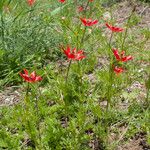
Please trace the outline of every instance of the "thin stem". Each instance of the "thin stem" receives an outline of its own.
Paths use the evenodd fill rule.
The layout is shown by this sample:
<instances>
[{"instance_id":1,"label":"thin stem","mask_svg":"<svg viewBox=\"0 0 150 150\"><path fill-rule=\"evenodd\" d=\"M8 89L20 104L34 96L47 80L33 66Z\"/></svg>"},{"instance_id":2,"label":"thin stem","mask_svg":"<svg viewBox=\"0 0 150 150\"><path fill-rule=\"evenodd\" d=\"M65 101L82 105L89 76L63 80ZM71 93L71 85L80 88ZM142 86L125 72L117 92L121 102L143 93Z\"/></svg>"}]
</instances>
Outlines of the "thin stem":
<instances>
[{"instance_id":1,"label":"thin stem","mask_svg":"<svg viewBox=\"0 0 150 150\"><path fill-rule=\"evenodd\" d=\"M80 43L80 49L82 45L83 43L84 45L84 39L87 27L88 26L85 26L82 37ZM82 85L82 81L81 68L79 60L78 62L78 68L80 77L79 75L79 77L81 81L80 87Z\"/></svg>"},{"instance_id":2,"label":"thin stem","mask_svg":"<svg viewBox=\"0 0 150 150\"><path fill-rule=\"evenodd\" d=\"M122 46L121 47L123 51L124 47L124 46L127 35L129 27L130 20L135 10L135 6L136 7L135 5L129 17L128 18L126 26L126 28L124 36L122 43Z\"/></svg>"},{"instance_id":3,"label":"thin stem","mask_svg":"<svg viewBox=\"0 0 150 150\"><path fill-rule=\"evenodd\" d=\"M147 89L147 93L146 98L147 104L149 101L149 97L150 89Z\"/></svg>"},{"instance_id":4,"label":"thin stem","mask_svg":"<svg viewBox=\"0 0 150 150\"><path fill-rule=\"evenodd\" d=\"M1 12L1 31L2 35L1 33L2 40L2 44L4 48L5 39L4 30L4 25L3 12Z\"/></svg>"},{"instance_id":5,"label":"thin stem","mask_svg":"<svg viewBox=\"0 0 150 150\"><path fill-rule=\"evenodd\" d=\"M110 60L109 69L109 83L107 91L108 96L107 99L107 110L108 112L109 106L111 105L111 101L112 93L111 95L112 91L111 93L112 89L111 91L112 87L113 79L112 75L113 76L112 68L112 64L111 53L109 53ZM108 45L109 43L109 48L111 52L111 43L113 36L113 32L111 32L111 36L110 37Z\"/></svg>"},{"instance_id":6,"label":"thin stem","mask_svg":"<svg viewBox=\"0 0 150 150\"><path fill-rule=\"evenodd\" d=\"M24 118L25 122L25 126L27 127L27 133L30 135L31 141L32 139L36 147L37 143L35 139L35 137L32 133L32 129L33 130L31 126L31 121L29 119L30 115L29 117L29 105L30 107L29 102L30 102L29 99L29 91L30 87L29 82L27 84L25 98L24 100L25 104L25 113L23 114L25 114Z\"/></svg>"},{"instance_id":7,"label":"thin stem","mask_svg":"<svg viewBox=\"0 0 150 150\"><path fill-rule=\"evenodd\" d=\"M86 14L87 11L86 11L89 5L89 1L88 1L85 7L85 16Z\"/></svg>"},{"instance_id":8,"label":"thin stem","mask_svg":"<svg viewBox=\"0 0 150 150\"><path fill-rule=\"evenodd\" d=\"M111 49L111 44L113 36L113 32L111 32L111 33L108 45L109 45L110 50L111 52L112 47Z\"/></svg>"},{"instance_id":9,"label":"thin stem","mask_svg":"<svg viewBox=\"0 0 150 150\"><path fill-rule=\"evenodd\" d=\"M29 81L27 84L26 96L28 96L29 90Z\"/></svg>"},{"instance_id":10,"label":"thin stem","mask_svg":"<svg viewBox=\"0 0 150 150\"><path fill-rule=\"evenodd\" d=\"M128 26L125 31L125 32L122 44L121 49L123 50L124 49L124 45L126 38L128 30Z\"/></svg>"},{"instance_id":11,"label":"thin stem","mask_svg":"<svg viewBox=\"0 0 150 150\"><path fill-rule=\"evenodd\" d=\"M146 103L149 104L149 100L150 88L150 74L148 80L146 84L147 84L146 87L147 87L146 98Z\"/></svg>"},{"instance_id":12,"label":"thin stem","mask_svg":"<svg viewBox=\"0 0 150 150\"><path fill-rule=\"evenodd\" d=\"M37 127L39 139L40 143L40 147L42 146L41 142L42 144L41 139L41 135L40 128L40 124L39 117L40 119L39 110L38 99L36 95L36 101L35 105L37 118Z\"/></svg>"},{"instance_id":13,"label":"thin stem","mask_svg":"<svg viewBox=\"0 0 150 150\"><path fill-rule=\"evenodd\" d=\"M69 64L67 70L66 78L66 82L67 84L69 72L72 61L71 59L69 62Z\"/></svg>"},{"instance_id":14,"label":"thin stem","mask_svg":"<svg viewBox=\"0 0 150 150\"><path fill-rule=\"evenodd\" d=\"M79 84L80 82L79 87L79 91L81 95L82 92L82 82L83 84L82 76L82 72L81 68L80 61L78 61L78 66L79 78Z\"/></svg>"},{"instance_id":15,"label":"thin stem","mask_svg":"<svg viewBox=\"0 0 150 150\"><path fill-rule=\"evenodd\" d=\"M71 31L75 36L76 34L77 33L73 31L73 28L72 30L64 20L63 24L64 22L65 27Z\"/></svg>"},{"instance_id":16,"label":"thin stem","mask_svg":"<svg viewBox=\"0 0 150 150\"><path fill-rule=\"evenodd\" d=\"M86 16L86 12L88 11L86 11L89 5L89 1L87 1L87 3L85 7L85 11L84 9L85 13L84 15ZM80 46L81 48L81 43L83 40L85 35L86 27L85 27L83 35L81 39ZM77 33L77 49L79 49L79 44L78 46L79 41L79 37ZM82 23L81 24L80 22L79 27L78 34L81 27ZM75 33L75 35L76 35L76 34Z\"/></svg>"},{"instance_id":17,"label":"thin stem","mask_svg":"<svg viewBox=\"0 0 150 150\"><path fill-rule=\"evenodd\" d=\"M111 46L112 36L113 38L113 32L111 32L111 34L109 42L109 46Z\"/></svg>"},{"instance_id":18,"label":"thin stem","mask_svg":"<svg viewBox=\"0 0 150 150\"><path fill-rule=\"evenodd\" d=\"M86 31L87 27L85 26L82 37L80 43L80 49L82 44L83 44Z\"/></svg>"},{"instance_id":19,"label":"thin stem","mask_svg":"<svg viewBox=\"0 0 150 150\"><path fill-rule=\"evenodd\" d=\"M77 37L76 41L77 39L77 49L79 49L79 34L78 34L75 34ZM78 29L78 33L80 32L80 30L82 23L80 23Z\"/></svg>"},{"instance_id":20,"label":"thin stem","mask_svg":"<svg viewBox=\"0 0 150 150\"><path fill-rule=\"evenodd\" d=\"M26 89L25 100L24 98L26 110L27 112L27 106L29 93L29 83L28 81Z\"/></svg>"},{"instance_id":21,"label":"thin stem","mask_svg":"<svg viewBox=\"0 0 150 150\"><path fill-rule=\"evenodd\" d=\"M109 79L108 92L107 105L107 112L111 104L112 90L113 79L113 75L111 63L110 62L109 73Z\"/></svg>"},{"instance_id":22,"label":"thin stem","mask_svg":"<svg viewBox=\"0 0 150 150\"><path fill-rule=\"evenodd\" d=\"M39 91L39 96L35 95L35 101L36 99L35 103L35 107L37 119L37 123L36 121L37 124L38 136L40 144L39 145L37 141L36 143L38 144L39 149L43 148L42 147L42 141L40 127L40 120L39 107L38 98L41 97L41 92L39 88L38 87ZM36 91L37 87L33 86L32 86L35 91L36 94Z\"/></svg>"}]
</instances>

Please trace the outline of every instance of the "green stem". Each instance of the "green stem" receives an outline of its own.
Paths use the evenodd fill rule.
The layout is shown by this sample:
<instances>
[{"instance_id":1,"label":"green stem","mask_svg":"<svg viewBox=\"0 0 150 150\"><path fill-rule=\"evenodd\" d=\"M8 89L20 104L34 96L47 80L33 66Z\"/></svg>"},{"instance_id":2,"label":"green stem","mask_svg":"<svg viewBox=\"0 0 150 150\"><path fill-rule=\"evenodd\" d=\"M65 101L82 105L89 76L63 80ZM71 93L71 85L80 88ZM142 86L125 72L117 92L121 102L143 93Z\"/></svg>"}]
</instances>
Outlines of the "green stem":
<instances>
[{"instance_id":1,"label":"green stem","mask_svg":"<svg viewBox=\"0 0 150 150\"><path fill-rule=\"evenodd\" d=\"M80 43L80 49L84 43L84 39L87 27L85 26L82 37ZM82 84L82 78L81 69L80 62L78 60L78 64L79 76L79 80L81 80L81 82L80 87Z\"/></svg>"},{"instance_id":2,"label":"green stem","mask_svg":"<svg viewBox=\"0 0 150 150\"><path fill-rule=\"evenodd\" d=\"M84 43L84 39L87 27L85 26L82 37L80 43L80 49L81 47Z\"/></svg>"},{"instance_id":3,"label":"green stem","mask_svg":"<svg viewBox=\"0 0 150 150\"><path fill-rule=\"evenodd\" d=\"M30 89L29 85L29 81L27 84L25 98L24 100L25 104L25 112L27 113L24 113L28 116L29 109L28 105L29 107L29 87Z\"/></svg>"},{"instance_id":4,"label":"green stem","mask_svg":"<svg viewBox=\"0 0 150 150\"><path fill-rule=\"evenodd\" d=\"M146 102L149 106L149 100L150 88L150 74L147 82L146 84L148 85L146 85L147 89L146 96Z\"/></svg>"},{"instance_id":5,"label":"green stem","mask_svg":"<svg viewBox=\"0 0 150 150\"><path fill-rule=\"evenodd\" d=\"M25 97L25 106L27 110L28 101L29 95L29 83L27 83L27 85Z\"/></svg>"},{"instance_id":6,"label":"green stem","mask_svg":"<svg viewBox=\"0 0 150 150\"><path fill-rule=\"evenodd\" d=\"M42 146L41 137L40 127L40 123L39 119L40 119L39 111L38 98L36 96L36 101L35 105L37 118L37 127L39 139L40 143L40 148Z\"/></svg>"},{"instance_id":7,"label":"green stem","mask_svg":"<svg viewBox=\"0 0 150 150\"><path fill-rule=\"evenodd\" d=\"M79 42L79 38L78 34L76 34L74 35L77 35L77 47L78 50L80 45L80 48L81 46L82 43L81 43L84 39L86 27L85 27L83 35L81 39L81 42L80 43ZM87 9L89 5L89 1L87 1L87 3L85 7L85 14L84 15L86 16ZM80 32L79 31L81 27L82 23L80 21L79 28L78 33ZM79 43L80 44L79 46L78 44Z\"/></svg>"},{"instance_id":8,"label":"green stem","mask_svg":"<svg viewBox=\"0 0 150 150\"><path fill-rule=\"evenodd\" d=\"M66 82L67 84L69 72L72 61L71 59L69 62L69 64L67 70L66 78Z\"/></svg>"},{"instance_id":9,"label":"green stem","mask_svg":"<svg viewBox=\"0 0 150 150\"><path fill-rule=\"evenodd\" d=\"M26 96L28 96L29 90L29 81L27 85Z\"/></svg>"},{"instance_id":10,"label":"green stem","mask_svg":"<svg viewBox=\"0 0 150 150\"><path fill-rule=\"evenodd\" d=\"M109 46L111 46L112 36L113 38L113 32L111 32L111 34L109 42Z\"/></svg>"},{"instance_id":11,"label":"green stem","mask_svg":"<svg viewBox=\"0 0 150 150\"><path fill-rule=\"evenodd\" d=\"M35 104L35 105L37 120L37 124L38 136L40 144L39 148L41 149L42 145L41 138L40 123L40 119L39 108L38 99L37 95L35 95L35 101L36 99ZM39 97L41 96L41 92L39 88L37 87L33 86L33 87L35 91L36 94L36 89L38 88L39 90L39 92L40 96Z\"/></svg>"},{"instance_id":12,"label":"green stem","mask_svg":"<svg viewBox=\"0 0 150 150\"><path fill-rule=\"evenodd\" d=\"M72 30L64 20L63 23L67 29L69 29L75 36L76 34L77 33L73 31L73 28Z\"/></svg>"},{"instance_id":13,"label":"green stem","mask_svg":"<svg viewBox=\"0 0 150 150\"><path fill-rule=\"evenodd\" d=\"M25 102L25 108L24 119L27 132L30 136L31 140L33 140L33 141L36 147L36 144L37 146L36 141L34 135L32 134L32 130L33 130L31 126L31 123L29 119L30 115L29 117L29 105L30 107L29 101L30 103L29 98L29 91L30 87L28 82L27 84L26 91L24 102Z\"/></svg>"},{"instance_id":14,"label":"green stem","mask_svg":"<svg viewBox=\"0 0 150 150\"><path fill-rule=\"evenodd\" d=\"M129 27L130 20L135 10L135 5L129 17L128 18L126 26L126 28L124 36L122 43L121 49L123 50L124 48L124 46L127 35Z\"/></svg>"},{"instance_id":15,"label":"green stem","mask_svg":"<svg viewBox=\"0 0 150 150\"><path fill-rule=\"evenodd\" d=\"M126 38L128 30L128 26L125 31L125 32L122 44L121 49L123 50L124 49L124 45Z\"/></svg>"},{"instance_id":16,"label":"green stem","mask_svg":"<svg viewBox=\"0 0 150 150\"><path fill-rule=\"evenodd\" d=\"M2 43L4 49L5 40L4 29L4 25L3 12L1 12L1 31Z\"/></svg>"},{"instance_id":17,"label":"green stem","mask_svg":"<svg viewBox=\"0 0 150 150\"><path fill-rule=\"evenodd\" d=\"M109 79L108 92L107 105L107 112L108 110L111 105L112 91L113 77L112 66L110 62L109 73Z\"/></svg>"},{"instance_id":18,"label":"green stem","mask_svg":"<svg viewBox=\"0 0 150 150\"><path fill-rule=\"evenodd\" d=\"M79 87L79 91L81 95L82 92L82 82L83 84L82 77L82 72L81 68L80 61L78 61L78 66L79 78L79 84L80 82Z\"/></svg>"},{"instance_id":19,"label":"green stem","mask_svg":"<svg viewBox=\"0 0 150 150\"><path fill-rule=\"evenodd\" d=\"M112 59L111 54L111 50L112 52L111 47L111 43L113 36L113 32L111 32L111 34L108 45L109 45L110 52L109 53L110 60L109 69L109 83L107 91L108 96L107 97L107 112L109 108L109 107L111 104L112 90L113 79L112 75L113 77L112 66L112 61L111 57Z\"/></svg>"},{"instance_id":20,"label":"green stem","mask_svg":"<svg viewBox=\"0 0 150 150\"><path fill-rule=\"evenodd\" d=\"M147 103L149 103L149 97L150 89L147 89L147 93L146 98Z\"/></svg>"},{"instance_id":21,"label":"green stem","mask_svg":"<svg viewBox=\"0 0 150 150\"><path fill-rule=\"evenodd\" d=\"M113 32L111 32L111 33L108 45L109 45L110 51L111 49L111 44L113 36Z\"/></svg>"},{"instance_id":22,"label":"green stem","mask_svg":"<svg viewBox=\"0 0 150 150\"><path fill-rule=\"evenodd\" d=\"M87 11L86 11L89 5L89 0L88 1L85 7L85 16L86 14Z\"/></svg>"}]
</instances>

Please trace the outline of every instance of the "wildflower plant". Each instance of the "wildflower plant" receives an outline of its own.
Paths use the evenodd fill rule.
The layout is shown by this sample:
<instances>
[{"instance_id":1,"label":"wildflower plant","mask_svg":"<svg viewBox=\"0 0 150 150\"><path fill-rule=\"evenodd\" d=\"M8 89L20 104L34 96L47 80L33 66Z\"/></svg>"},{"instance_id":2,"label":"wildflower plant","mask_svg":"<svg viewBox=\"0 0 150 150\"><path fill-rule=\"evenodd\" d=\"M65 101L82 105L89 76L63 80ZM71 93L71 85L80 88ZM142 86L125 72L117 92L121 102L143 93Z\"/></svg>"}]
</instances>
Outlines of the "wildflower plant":
<instances>
[{"instance_id":1,"label":"wildflower plant","mask_svg":"<svg viewBox=\"0 0 150 150\"><path fill-rule=\"evenodd\" d=\"M64 149L68 150L93 149L117 149L124 139L128 139L138 133L143 133L148 136L149 128L149 75L147 68L138 72L137 68L141 66L134 65L138 62L139 56L135 53L140 49L132 38L131 30L131 21L134 21L135 8L132 9L126 20L120 24L115 15L113 5L110 9L110 13L108 13L109 8L103 7L105 2L97 0L87 0L83 1L75 0L60 0L52 1L30 0L26 0L20 4L10 1L6 1L0 4L1 17L0 24L1 41L0 44L0 69L2 69L0 80L7 79L4 83L10 84L9 80L14 84L18 85L20 90L19 101L17 104L9 107L5 106L2 109L2 113L1 117L2 127L0 130L0 149L35 149L39 150L48 149ZM140 103L136 97L139 94L133 89L137 87L137 91L140 86L145 87L144 98L142 98ZM147 71L142 85L134 82L140 79L138 76L145 75L144 71ZM6 4L10 7L10 13L6 14L3 9ZM109 17L103 19L106 9ZM28 68L35 71L31 72L24 68ZM146 42L148 38L139 44ZM16 13L13 9L16 8ZM143 34L147 37L149 35ZM143 90L141 88L139 93Z\"/></svg>"},{"instance_id":2,"label":"wildflower plant","mask_svg":"<svg viewBox=\"0 0 150 150\"><path fill-rule=\"evenodd\" d=\"M35 91L40 87L36 86L33 86L29 85L38 82L42 80L42 77L40 76L36 76L36 74L34 70L29 76L28 70L24 69L24 73L20 73L20 76L25 80L23 81L27 82L26 93L24 99L24 110L22 118L23 123L25 123L24 126L25 124L26 131L28 135L31 139L34 144L35 147L38 148L42 148L41 137L40 124L39 119L42 118L38 115L40 115L39 104L39 102L40 98ZM33 122L31 121L33 116L31 116L34 114L36 116L35 120ZM33 108L34 106L35 110L34 112ZM31 91L31 95L30 97L30 93ZM32 115L31 115L29 114L33 113ZM39 90L38 90L39 92L41 91ZM34 130L33 131L33 132L30 131ZM31 100L32 98L32 102ZM34 124L36 125L33 125Z\"/></svg>"}]
</instances>

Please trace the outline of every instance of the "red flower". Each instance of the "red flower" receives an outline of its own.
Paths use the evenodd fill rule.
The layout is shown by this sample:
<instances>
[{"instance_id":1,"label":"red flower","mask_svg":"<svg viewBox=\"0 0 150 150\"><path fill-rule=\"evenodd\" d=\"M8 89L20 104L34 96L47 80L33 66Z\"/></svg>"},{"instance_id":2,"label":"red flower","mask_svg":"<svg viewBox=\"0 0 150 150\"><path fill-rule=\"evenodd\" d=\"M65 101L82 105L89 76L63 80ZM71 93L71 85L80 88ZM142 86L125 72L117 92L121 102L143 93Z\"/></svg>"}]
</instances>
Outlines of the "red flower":
<instances>
[{"instance_id":1,"label":"red flower","mask_svg":"<svg viewBox=\"0 0 150 150\"><path fill-rule=\"evenodd\" d=\"M68 45L67 49L63 50L68 59L77 60L82 60L82 59L86 57L82 54L85 53L81 50L78 51L78 53L75 47L71 52L71 49Z\"/></svg>"},{"instance_id":2,"label":"red flower","mask_svg":"<svg viewBox=\"0 0 150 150\"><path fill-rule=\"evenodd\" d=\"M85 26L90 26L94 25L98 23L98 20L93 20L92 22L92 19L80 18L80 19Z\"/></svg>"},{"instance_id":3,"label":"red flower","mask_svg":"<svg viewBox=\"0 0 150 150\"><path fill-rule=\"evenodd\" d=\"M113 51L114 55L117 60L122 62L126 62L133 59L133 57L131 55L127 56L123 56L125 55L125 51L122 51L120 55L119 54L118 50L117 49L113 49Z\"/></svg>"},{"instance_id":4,"label":"red flower","mask_svg":"<svg viewBox=\"0 0 150 150\"><path fill-rule=\"evenodd\" d=\"M112 26L107 23L105 25L113 32L122 32L124 30L121 28Z\"/></svg>"},{"instance_id":5,"label":"red flower","mask_svg":"<svg viewBox=\"0 0 150 150\"><path fill-rule=\"evenodd\" d=\"M59 0L59 2L64 3L66 1L64 0Z\"/></svg>"},{"instance_id":6,"label":"red flower","mask_svg":"<svg viewBox=\"0 0 150 150\"><path fill-rule=\"evenodd\" d=\"M33 83L34 82L41 81L42 80L41 76L36 76L36 74L34 70L29 76L27 69L26 71L26 69L22 70L24 71L24 75L23 73L20 73L20 76L27 82Z\"/></svg>"},{"instance_id":7,"label":"red flower","mask_svg":"<svg viewBox=\"0 0 150 150\"><path fill-rule=\"evenodd\" d=\"M36 0L27 0L28 5L31 6L35 3Z\"/></svg>"},{"instance_id":8,"label":"red flower","mask_svg":"<svg viewBox=\"0 0 150 150\"><path fill-rule=\"evenodd\" d=\"M78 8L78 12L82 12L84 10L83 6L79 6Z\"/></svg>"},{"instance_id":9,"label":"red flower","mask_svg":"<svg viewBox=\"0 0 150 150\"><path fill-rule=\"evenodd\" d=\"M117 67L116 65L113 69L116 74L118 75L124 71L125 70L121 67Z\"/></svg>"},{"instance_id":10,"label":"red flower","mask_svg":"<svg viewBox=\"0 0 150 150\"><path fill-rule=\"evenodd\" d=\"M89 2L93 2L95 0L89 0Z\"/></svg>"}]
</instances>

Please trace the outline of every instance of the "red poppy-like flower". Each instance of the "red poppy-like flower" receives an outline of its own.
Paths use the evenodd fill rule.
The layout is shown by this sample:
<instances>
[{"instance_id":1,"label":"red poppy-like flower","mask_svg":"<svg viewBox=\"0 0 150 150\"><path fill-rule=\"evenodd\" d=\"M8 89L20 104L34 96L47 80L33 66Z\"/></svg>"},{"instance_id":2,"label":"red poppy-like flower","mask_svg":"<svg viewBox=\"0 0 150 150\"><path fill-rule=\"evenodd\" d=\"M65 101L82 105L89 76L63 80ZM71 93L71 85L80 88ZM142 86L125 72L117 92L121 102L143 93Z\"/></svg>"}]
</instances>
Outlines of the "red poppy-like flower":
<instances>
[{"instance_id":1,"label":"red poppy-like flower","mask_svg":"<svg viewBox=\"0 0 150 150\"><path fill-rule=\"evenodd\" d=\"M27 82L34 83L35 82L43 80L42 79L42 77L40 76L36 76L36 74L34 70L29 76L28 71L29 70L24 69L24 71L23 69L24 73L20 73L20 76Z\"/></svg>"},{"instance_id":2,"label":"red poppy-like flower","mask_svg":"<svg viewBox=\"0 0 150 150\"><path fill-rule=\"evenodd\" d=\"M31 6L35 3L36 0L27 0L28 5Z\"/></svg>"},{"instance_id":3,"label":"red poppy-like flower","mask_svg":"<svg viewBox=\"0 0 150 150\"><path fill-rule=\"evenodd\" d=\"M89 0L89 2L93 2L95 0Z\"/></svg>"},{"instance_id":4,"label":"red poppy-like flower","mask_svg":"<svg viewBox=\"0 0 150 150\"><path fill-rule=\"evenodd\" d=\"M80 19L85 26L92 26L98 23L98 20L93 20L92 22L92 19L80 18Z\"/></svg>"},{"instance_id":5,"label":"red poppy-like flower","mask_svg":"<svg viewBox=\"0 0 150 150\"><path fill-rule=\"evenodd\" d=\"M66 1L64 0L59 0L59 2L64 3Z\"/></svg>"},{"instance_id":6,"label":"red poppy-like flower","mask_svg":"<svg viewBox=\"0 0 150 150\"><path fill-rule=\"evenodd\" d=\"M69 46L65 49L63 49L64 52L68 59L75 60L82 60L82 59L86 57L82 54L85 53L81 50L78 51L78 53L75 47L72 51L71 48Z\"/></svg>"},{"instance_id":7,"label":"red poppy-like flower","mask_svg":"<svg viewBox=\"0 0 150 150\"><path fill-rule=\"evenodd\" d=\"M124 30L121 28L112 26L107 23L105 25L113 32L122 32Z\"/></svg>"},{"instance_id":8,"label":"red poppy-like flower","mask_svg":"<svg viewBox=\"0 0 150 150\"><path fill-rule=\"evenodd\" d=\"M122 67L118 67L116 65L113 69L116 74L118 75L123 72L124 72L124 69Z\"/></svg>"},{"instance_id":9,"label":"red poppy-like flower","mask_svg":"<svg viewBox=\"0 0 150 150\"><path fill-rule=\"evenodd\" d=\"M83 6L79 6L78 8L78 12L82 12L84 10Z\"/></svg>"},{"instance_id":10,"label":"red poppy-like flower","mask_svg":"<svg viewBox=\"0 0 150 150\"><path fill-rule=\"evenodd\" d=\"M119 54L118 50L117 49L113 49L113 51L114 55L117 60L122 62L126 62L133 59L133 57L131 55L127 56L123 56L125 55L125 51L122 51L120 55Z\"/></svg>"}]
</instances>

